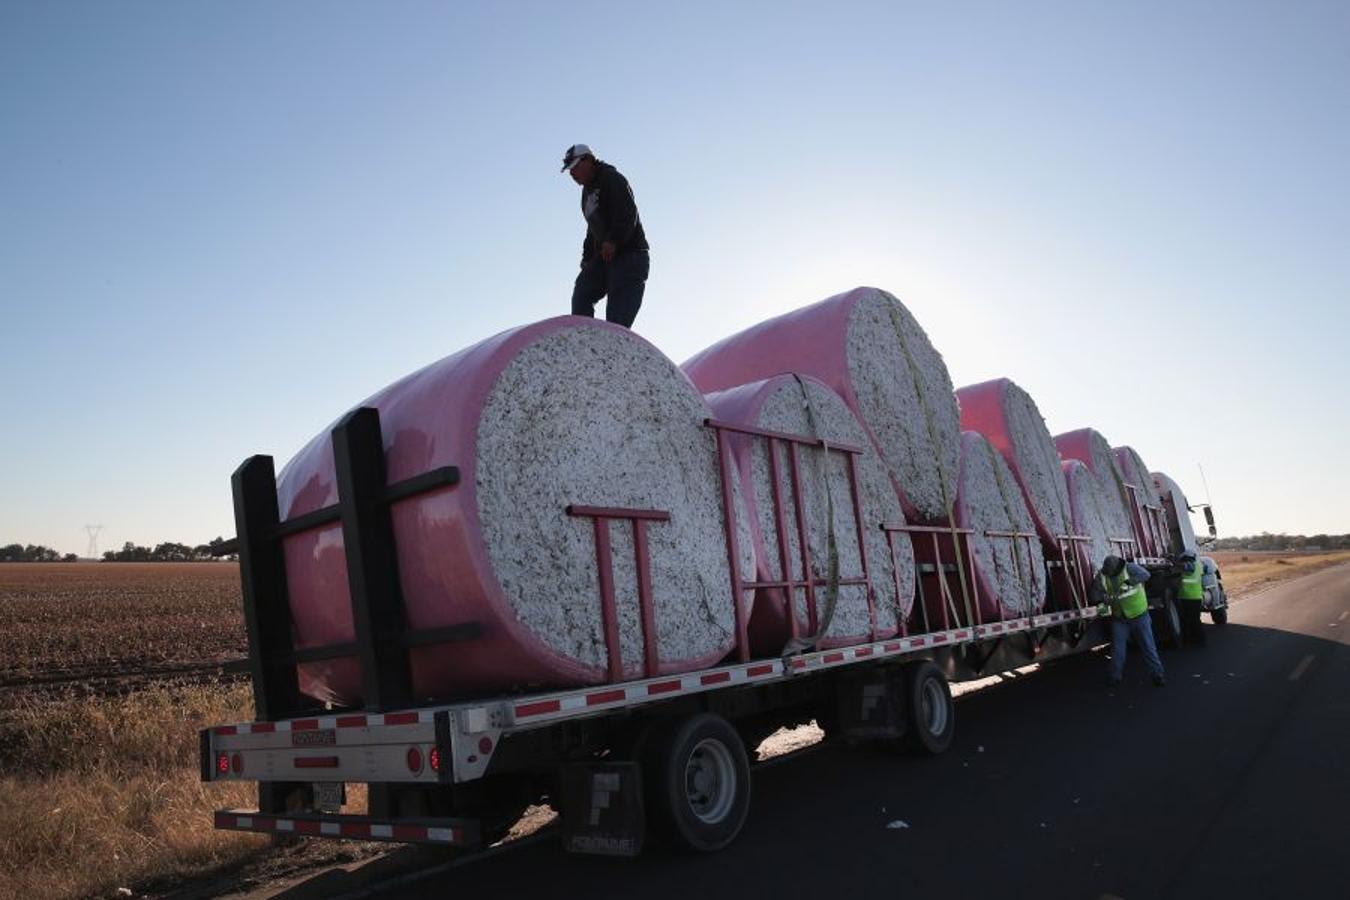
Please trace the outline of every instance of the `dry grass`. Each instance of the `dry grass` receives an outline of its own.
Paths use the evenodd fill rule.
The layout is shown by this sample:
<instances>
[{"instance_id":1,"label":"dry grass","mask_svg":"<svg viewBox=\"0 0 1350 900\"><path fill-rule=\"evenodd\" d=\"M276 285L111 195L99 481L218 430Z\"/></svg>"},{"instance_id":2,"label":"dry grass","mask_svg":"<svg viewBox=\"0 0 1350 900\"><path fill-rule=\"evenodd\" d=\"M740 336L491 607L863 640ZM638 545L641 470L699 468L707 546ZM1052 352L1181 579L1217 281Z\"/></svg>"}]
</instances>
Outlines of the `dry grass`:
<instances>
[{"instance_id":1,"label":"dry grass","mask_svg":"<svg viewBox=\"0 0 1350 900\"><path fill-rule=\"evenodd\" d=\"M151 670L179 664L194 664L240 657L247 653L237 563L73 563L31 564L0 564L0 620L5 626L5 640L0 652L0 684L20 682L30 677L127 669Z\"/></svg>"},{"instance_id":2,"label":"dry grass","mask_svg":"<svg viewBox=\"0 0 1350 900\"><path fill-rule=\"evenodd\" d=\"M215 831L210 820L213 809L255 804L253 785L202 785L198 776L197 733L204 726L251 719L251 700L247 682L132 682L136 689L121 695L90 694L74 685L60 692L14 687L53 672L150 672L168 663L195 663L242 655L245 649L236 564L9 564L0 566L0 620L6 623L0 670L0 716L0 898L112 896L118 887L161 883L271 858L266 837ZM1234 553L1215 553L1231 593L1349 560L1350 552L1315 554Z\"/></svg>"},{"instance_id":3,"label":"dry grass","mask_svg":"<svg viewBox=\"0 0 1350 900\"><path fill-rule=\"evenodd\" d=\"M107 697L34 695L14 702L0 727L0 875L0 897L81 897L106 895L125 885L153 879L186 875L234 862L268 844L265 838L214 831L210 812L225 806L251 804L254 792L250 785L202 785L198 775L197 732L203 726L250 718L251 698L247 685L160 684L126 696Z\"/></svg>"},{"instance_id":4,"label":"dry grass","mask_svg":"<svg viewBox=\"0 0 1350 900\"><path fill-rule=\"evenodd\" d=\"M1235 551L1223 551L1212 554L1221 571L1225 588L1231 594L1237 594L1344 562L1350 561L1350 551L1306 553Z\"/></svg>"}]
</instances>

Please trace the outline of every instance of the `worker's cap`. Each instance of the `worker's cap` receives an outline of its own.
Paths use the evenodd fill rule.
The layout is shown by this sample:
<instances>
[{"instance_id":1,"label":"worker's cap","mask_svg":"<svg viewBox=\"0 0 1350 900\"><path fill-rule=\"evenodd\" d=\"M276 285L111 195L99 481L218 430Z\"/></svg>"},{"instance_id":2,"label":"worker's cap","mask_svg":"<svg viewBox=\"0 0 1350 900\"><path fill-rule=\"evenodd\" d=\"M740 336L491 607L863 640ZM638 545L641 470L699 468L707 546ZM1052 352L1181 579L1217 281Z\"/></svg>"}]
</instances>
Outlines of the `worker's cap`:
<instances>
[{"instance_id":1,"label":"worker's cap","mask_svg":"<svg viewBox=\"0 0 1350 900\"><path fill-rule=\"evenodd\" d=\"M1180 558L1193 560L1197 558L1197 556L1195 552L1191 550L1185 550L1180 554Z\"/></svg>"},{"instance_id":2,"label":"worker's cap","mask_svg":"<svg viewBox=\"0 0 1350 900\"><path fill-rule=\"evenodd\" d=\"M1103 560L1102 571L1109 576L1114 577L1120 573L1124 567L1125 561L1121 558L1114 555L1109 555Z\"/></svg>"},{"instance_id":3,"label":"worker's cap","mask_svg":"<svg viewBox=\"0 0 1350 900\"><path fill-rule=\"evenodd\" d=\"M571 146L565 151L561 172L569 172L578 162L585 158L594 155L588 145L579 143Z\"/></svg>"}]
</instances>

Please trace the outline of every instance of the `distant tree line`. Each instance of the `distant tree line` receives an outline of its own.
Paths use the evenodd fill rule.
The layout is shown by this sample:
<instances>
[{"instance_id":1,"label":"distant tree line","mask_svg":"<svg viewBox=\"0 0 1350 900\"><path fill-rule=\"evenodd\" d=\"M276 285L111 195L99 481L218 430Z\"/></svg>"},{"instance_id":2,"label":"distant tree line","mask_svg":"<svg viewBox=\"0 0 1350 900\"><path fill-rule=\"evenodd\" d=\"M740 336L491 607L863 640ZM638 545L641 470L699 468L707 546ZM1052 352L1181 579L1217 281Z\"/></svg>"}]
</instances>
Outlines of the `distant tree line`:
<instances>
[{"instance_id":1,"label":"distant tree line","mask_svg":"<svg viewBox=\"0 0 1350 900\"><path fill-rule=\"evenodd\" d=\"M0 547L0 562L56 562L61 561L72 562L78 559L77 554L61 554L57 551L42 545L22 545L16 543Z\"/></svg>"},{"instance_id":2,"label":"distant tree line","mask_svg":"<svg viewBox=\"0 0 1350 900\"><path fill-rule=\"evenodd\" d=\"M171 542L160 543L153 548L138 545L133 542L126 542L121 550L104 552L101 559L105 562L179 562L206 561L220 558L237 559L235 554L219 557L212 552L226 541L221 537L217 537L210 542L193 546ZM16 543L0 547L0 562L75 562L80 558L74 553L61 554L57 551L42 545L22 545Z\"/></svg>"},{"instance_id":3,"label":"distant tree line","mask_svg":"<svg viewBox=\"0 0 1350 900\"><path fill-rule=\"evenodd\" d=\"M221 537L217 537L210 542L193 546L171 542L160 543L153 548L137 545L133 542L126 542L120 551L104 551L102 559L106 562L181 562L204 561L222 558L213 552L226 541ZM236 559L235 554L223 558Z\"/></svg>"},{"instance_id":4,"label":"distant tree line","mask_svg":"<svg viewBox=\"0 0 1350 900\"><path fill-rule=\"evenodd\" d=\"M1350 550L1350 534L1333 535L1319 534L1309 536L1301 535L1273 534L1266 531L1256 536L1220 538L1209 547L1216 550L1287 551L1311 551Z\"/></svg>"}]
</instances>

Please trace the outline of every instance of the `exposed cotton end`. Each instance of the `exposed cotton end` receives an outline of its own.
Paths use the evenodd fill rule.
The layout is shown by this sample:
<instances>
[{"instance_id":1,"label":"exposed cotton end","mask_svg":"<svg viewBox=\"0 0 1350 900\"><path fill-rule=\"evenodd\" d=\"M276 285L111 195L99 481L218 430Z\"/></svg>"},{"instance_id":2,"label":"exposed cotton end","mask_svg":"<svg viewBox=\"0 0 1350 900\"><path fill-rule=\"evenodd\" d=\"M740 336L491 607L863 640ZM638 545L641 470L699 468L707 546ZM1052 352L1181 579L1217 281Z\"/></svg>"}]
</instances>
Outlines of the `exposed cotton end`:
<instances>
[{"instance_id":1,"label":"exposed cotton end","mask_svg":"<svg viewBox=\"0 0 1350 900\"><path fill-rule=\"evenodd\" d=\"M968 431L961 435L962 456L955 511L957 525L973 530L970 540L982 595L989 593L1007 617L1024 615L1043 607L1046 588L1046 576L1041 541L1035 534L1033 521L1007 463L982 435ZM1021 533L1031 537L1012 537L992 535L988 532Z\"/></svg>"},{"instance_id":2,"label":"exposed cotton end","mask_svg":"<svg viewBox=\"0 0 1350 900\"><path fill-rule=\"evenodd\" d=\"M1084 463L1099 483L1103 522L1108 537L1133 539L1134 529L1127 493L1124 486L1126 482L1124 474L1108 441L1096 429L1086 428L1056 436L1054 441L1062 459L1076 459Z\"/></svg>"},{"instance_id":3,"label":"exposed cotton end","mask_svg":"<svg viewBox=\"0 0 1350 900\"><path fill-rule=\"evenodd\" d=\"M672 665L729 650L735 632L714 434L702 424L709 413L701 397L675 367L649 345L616 330L578 327L552 332L524 348L502 372L491 389L478 424L476 482L483 541L502 590L521 623L553 650L590 666L607 664L592 520L565 516L568 505L666 510L671 519L647 525L656 629L661 662ZM643 651L632 528L624 521L610 525L620 643L625 669L640 670ZM749 566L748 534L742 522L742 566Z\"/></svg>"},{"instance_id":4,"label":"exposed cotton end","mask_svg":"<svg viewBox=\"0 0 1350 900\"><path fill-rule=\"evenodd\" d=\"M1086 547L1075 544L1086 559L1088 574L1095 575L1107 555L1120 555L1120 547L1109 542L1111 537L1120 536L1112 522L1112 509L1120 504L1112 502L1112 498L1100 481L1082 461L1074 459L1063 462L1063 470L1071 502L1074 534L1089 538Z\"/></svg>"},{"instance_id":5,"label":"exposed cotton end","mask_svg":"<svg viewBox=\"0 0 1350 900\"><path fill-rule=\"evenodd\" d=\"M1121 446L1113 449L1113 455L1118 464L1125 482L1138 488L1140 501L1156 508L1161 502L1159 492L1155 486L1150 471L1136 450L1129 446Z\"/></svg>"},{"instance_id":6,"label":"exposed cotton end","mask_svg":"<svg viewBox=\"0 0 1350 900\"><path fill-rule=\"evenodd\" d=\"M1017 462L1016 470L1035 510L1055 535L1066 533L1070 517L1068 491L1064 482L1058 454L1044 420L1031 396L1015 384L1010 384L1005 400L1013 453Z\"/></svg>"},{"instance_id":7,"label":"exposed cotton end","mask_svg":"<svg viewBox=\"0 0 1350 900\"><path fill-rule=\"evenodd\" d=\"M945 362L907 308L888 292L870 289L859 293L848 319L847 355L850 378L860 414L875 435L882 452L904 494L920 518L933 521L946 519L955 490L955 481L959 465L960 415Z\"/></svg>"},{"instance_id":8,"label":"exposed cotton end","mask_svg":"<svg viewBox=\"0 0 1350 900\"><path fill-rule=\"evenodd\" d=\"M808 377L781 376L708 397L719 418L748 419L744 424L780 433L809 436L862 449L853 458L863 523L861 528L873 593L878 638L893 634L912 606L914 575L912 548L906 534L896 534L893 555L881 525L904 525L903 512L885 468L856 417L839 396L825 384ZM841 579L862 577L863 571L846 453L798 445L796 453L808 550L815 579L828 579L831 534ZM738 440L742 453L749 449L752 490L746 499L755 516L758 569L762 580L801 579L802 571L798 525L794 514L790 451L787 442L777 442L777 492L783 512L782 544L786 546L786 566L779 538L779 523L774 514L774 486L767 439ZM864 585L841 585L823 638L826 643L841 644L865 639L872 634L872 618ZM757 638L775 652L790 635L784 633L785 615L756 607ZM796 590L793 601L800 635L810 634L805 589ZM817 585L815 593L820 628L827 611L827 588ZM764 591L756 604L783 604L782 591ZM779 623L765 629L765 621Z\"/></svg>"},{"instance_id":9,"label":"exposed cotton end","mask_svg":"<svg viewBox=\"0 0 1350 900\"><path fill-rule=\"evenodd\" d=\"M956 393L959 400L962 428L983 434L1002 455L1016 478L1043 541L1053 542L1066 532L1071 517L1067 490L1061 469L1059 454L1036 404L1029 394L1007 378L960 388Z\"/></svg>"}]
</instances>

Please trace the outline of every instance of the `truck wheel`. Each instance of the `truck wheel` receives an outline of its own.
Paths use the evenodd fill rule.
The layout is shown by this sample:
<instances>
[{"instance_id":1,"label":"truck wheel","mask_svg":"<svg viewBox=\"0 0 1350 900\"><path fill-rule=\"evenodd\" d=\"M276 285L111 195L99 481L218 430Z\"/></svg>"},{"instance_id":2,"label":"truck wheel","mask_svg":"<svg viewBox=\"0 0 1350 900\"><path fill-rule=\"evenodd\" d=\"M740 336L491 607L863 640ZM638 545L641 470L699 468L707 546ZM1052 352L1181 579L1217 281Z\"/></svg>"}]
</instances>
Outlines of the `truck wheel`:
<instances>
[{"instance_id":1,"label":"truck wheel","mask_svg":"<svg viewBox=\"0 0 1350 900\"><path fill-rule=\"evenodd\" d=\"M748 815L750 799L750 774L745 748L736 730L724 718L708 713L701 713L673 722L648 744L644 771L650 820L660 834L689 849L704 852L720 850L730 844L740 832Z\"/></svg>"},{"instance_id":2,"label":"truck wheel","mask_svg":"<svg viewBox=\"0 0 1350 900\"><path fill-rule=\"evenodd\" d=\"M954 738L955 710L946 678L934 663L926 660L906 666L904 682L905 690L907 728L905 738L907 749L922 755L938 755L948 750Z\"/></svg>"},{"instance_id":3,"label":"truck wheel","mask_svg":"<svg viewBox=\"0 0 1350 900\"><path fill-rule=\"evenodd\" d=\"M1227 607L1220 607L1210 611L1212 622L1216 625L1223 625L1227 623L1228 619L1228 612Z\"/></svg>"},{"instance_id":4,"label":"truck wheel","mask_svg":"<svg viewBox=\"0 0 1350 900\"><path fill-rule=\"evenodd\" d=\"M1151 610L1151 623L1160 645L1173 648L1181 646L1181 622L1176 600L1169 594L1165 594L1163 598L1163 608Z\"/></svg>"}]
</instances>

